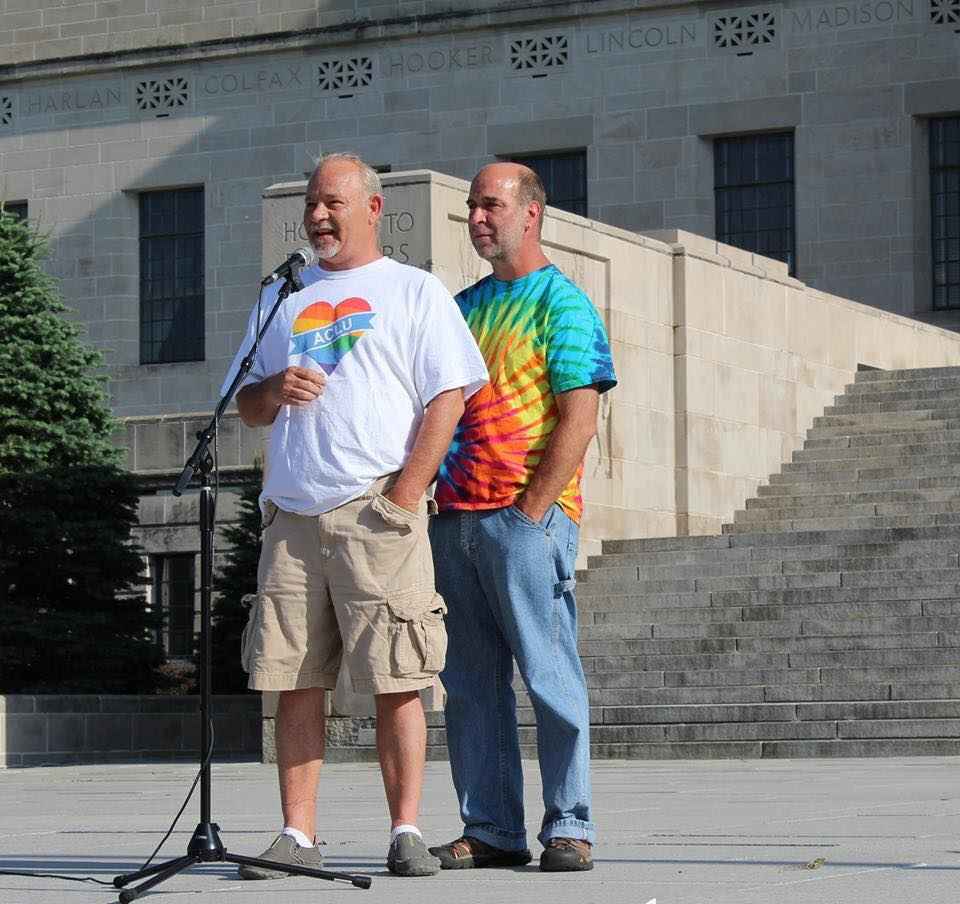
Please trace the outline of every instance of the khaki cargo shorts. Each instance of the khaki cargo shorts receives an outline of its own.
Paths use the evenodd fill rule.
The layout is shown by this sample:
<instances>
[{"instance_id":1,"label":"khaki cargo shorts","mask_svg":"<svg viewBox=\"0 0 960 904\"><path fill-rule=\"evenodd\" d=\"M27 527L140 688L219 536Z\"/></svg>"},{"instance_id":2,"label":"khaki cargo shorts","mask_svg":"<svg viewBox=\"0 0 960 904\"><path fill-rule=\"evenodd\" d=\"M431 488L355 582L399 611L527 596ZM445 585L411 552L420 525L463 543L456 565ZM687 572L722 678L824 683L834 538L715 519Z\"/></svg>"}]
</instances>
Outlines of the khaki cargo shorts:
<instances>
[{"instance_id":1,"label":"khaki cargo shorts","mask_svg":"<svg viewBox=\"0 0 960 904\"><path fill-rule=\"evenodd\" d=\"M378 694L418 690L432 686L444 665L447 641L444 619L446 606L435 590L433 563L427 532L427 500L416 514L392 503L382 493L394 478L378 480L363 496L317 517L288 513L269 503L263 522L262 548L258 572L258 593L250 598L250 614L241 641L241 656L250 689L278 691L316 687L335 688L342 660L348 669L355 692Z\"/></svg>"}]
</instances>

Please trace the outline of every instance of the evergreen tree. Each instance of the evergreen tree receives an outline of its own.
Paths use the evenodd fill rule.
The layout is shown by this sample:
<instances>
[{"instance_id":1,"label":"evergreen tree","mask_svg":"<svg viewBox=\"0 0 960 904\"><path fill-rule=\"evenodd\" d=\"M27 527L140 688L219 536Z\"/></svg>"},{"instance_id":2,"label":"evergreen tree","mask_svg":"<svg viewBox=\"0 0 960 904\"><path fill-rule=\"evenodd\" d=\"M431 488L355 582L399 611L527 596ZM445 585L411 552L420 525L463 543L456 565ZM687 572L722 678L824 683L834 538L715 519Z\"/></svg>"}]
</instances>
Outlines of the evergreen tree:
<instances>
[{"instance_id":1,"label":"evergreen tree","mask_svg":"<svg viewBox=\"0 0 960 904\"><path fill-rule=\"evenodd\" d=\"M115 426L105 399L99 354L83 345L78 327L67 320L55 281L41 270L47 244L30 225L0 210L0 514L4 527L0 535L0 692L140 692L155 689L162 652L156 642L160 613L146 610L142 558L130 538L136 524L138 497L135 479L121 467L119 454L109 440Z\"/></svg>"},{"instance_id":2,"label":"evergreen tree","mask_svg":"<svg viewBox=\"0 0 960 904\"><path fill-rule=\"evenodd\" d=\"M257 592L257 573L261 544L260 530L261 518L258 500L262 485L262 472L258 462L242 487L237 524L224 529L223 534L231 546L224 556L226 561L216 578L215 587L218 595L213 607L211 634L212 685L215 693L231 694L244 692L247 687L247 676L240 665L240 641L250 610L243 602L243 596Z\"/></svg>"}]
</instances>

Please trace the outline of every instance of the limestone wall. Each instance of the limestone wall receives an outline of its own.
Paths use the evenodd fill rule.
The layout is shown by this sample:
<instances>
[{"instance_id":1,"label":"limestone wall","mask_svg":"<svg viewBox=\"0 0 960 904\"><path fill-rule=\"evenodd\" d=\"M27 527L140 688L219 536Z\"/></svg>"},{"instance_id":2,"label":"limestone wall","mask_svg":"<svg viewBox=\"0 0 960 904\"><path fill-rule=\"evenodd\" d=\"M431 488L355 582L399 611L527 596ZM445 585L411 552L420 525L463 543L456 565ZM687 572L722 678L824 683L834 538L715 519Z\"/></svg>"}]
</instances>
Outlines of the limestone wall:
<instances>
[{"instance_id":1,"label":"limestone wall","mask_svg":"<svg viewBox=\"0 0 960 904\"><path fill-rule=\"evenodd\" d=\"M675 410L677 414L677 467L675 484L678 534L719 533L720 527L802 444L805 432L861 367L888 369L960 364L960 338L954 333L815 290L788 276L783 264L688 233L672 231L653 234L671 245L674 255Z\"/></svg>"},{"instance_id":2,"label":"limestone wall","mask_svg":"<svg viewBox=\"0 0 960 904\"><path fill-rule=\"evenodd\" d=\"M198 696L132 695L9 694L0 696L0 767L57 765L80 763L197 759L200 739L199 700ZM239 695L217 695L212 698L211 707L216 737L217 761L258 759L261 754L261 735L260 700L253 694Z\"/></svg>"}]
</instances>

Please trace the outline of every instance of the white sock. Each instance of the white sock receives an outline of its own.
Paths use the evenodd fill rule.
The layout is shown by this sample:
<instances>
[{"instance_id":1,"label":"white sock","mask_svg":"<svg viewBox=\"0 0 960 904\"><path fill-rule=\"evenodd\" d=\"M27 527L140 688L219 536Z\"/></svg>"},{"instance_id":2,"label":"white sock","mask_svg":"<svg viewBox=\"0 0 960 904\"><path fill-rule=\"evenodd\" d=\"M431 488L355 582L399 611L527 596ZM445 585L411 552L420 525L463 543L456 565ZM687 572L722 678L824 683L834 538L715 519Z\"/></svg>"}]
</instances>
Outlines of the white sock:
<instances>
[{"instance_id":1,"label":"white sock","mask_svg":"<svg viewBox=\"0 0 960 904\"><path fill-rule=\"evenodd\" d=\"M421 838L422 838L422 833L415 825L407 824L402 824L391 829L390 838L391 844L399 834L407 832L412 833Z\"/></svg>"},{"instance_id":2,"label":"white sock","mask_svg":"<svg viewBox=\"0 0 960 904\"><path fill-rule=\"evenodd\" d=\"M309 840L305 834L296 828L284 826L281 832L281 834L293 837L299 846L306 848L310 848L314 846L313 842Z\"/></svg>"}]
</instances>

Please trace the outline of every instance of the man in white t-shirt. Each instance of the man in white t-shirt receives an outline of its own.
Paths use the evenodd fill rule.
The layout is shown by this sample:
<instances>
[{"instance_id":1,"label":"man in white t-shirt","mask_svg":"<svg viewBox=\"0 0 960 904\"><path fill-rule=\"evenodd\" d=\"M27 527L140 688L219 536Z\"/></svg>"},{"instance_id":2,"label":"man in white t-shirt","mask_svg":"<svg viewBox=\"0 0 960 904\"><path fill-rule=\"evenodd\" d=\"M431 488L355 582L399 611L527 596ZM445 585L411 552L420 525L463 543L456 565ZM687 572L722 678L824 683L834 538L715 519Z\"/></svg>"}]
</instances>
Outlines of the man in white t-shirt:
<instances>
[{"instance_id":1,"label":"man in white t-shirt","mask_svg":"<svg viewBox=\"0 0 960 904\"><path fill-rule=\"evenodd\" d=\"M377 173L353 155L328 155L317 166L305 193L304 227L320 263L304 272L305 289L288 296L271 324L236 402L243 422L251 426L271 426L261 507L264 527L258 582L240 652L252 689L280 691L275 733L284 828L261 857L277 862L277 870L241 865L240 876L249 879L280 878L285 864L319 867L322 861L314 836L317 787L325 747L324 688L334 688L342 661L357 692L374 694L377 717L377 745L391 821L387 867L397 875L433 875L439 868L416 827L425 757L426 727L419 691L433 684L446 658L445 603L436 593L427 530L428 503L424 496L448 447L467 398L487 381L486 366L452 297L433 275L383 257L377 235L384 200ZM257 332L257 312L252 313L244 352ZM243 353L239 352L223 386L229 386Z\"/></svg>"}]
</instances>

